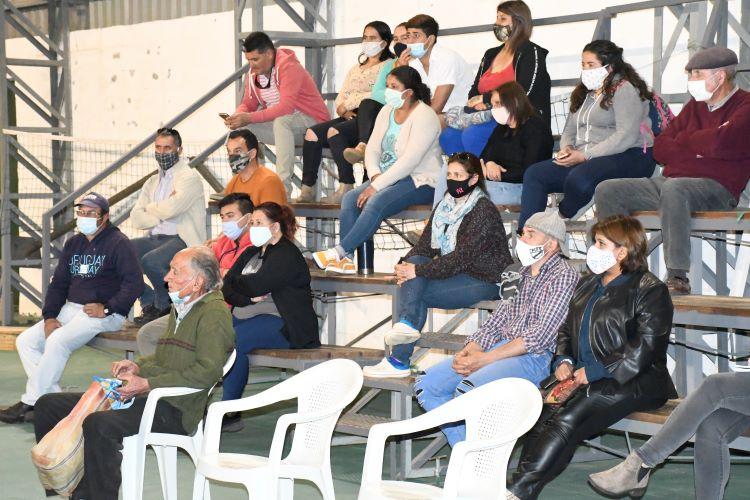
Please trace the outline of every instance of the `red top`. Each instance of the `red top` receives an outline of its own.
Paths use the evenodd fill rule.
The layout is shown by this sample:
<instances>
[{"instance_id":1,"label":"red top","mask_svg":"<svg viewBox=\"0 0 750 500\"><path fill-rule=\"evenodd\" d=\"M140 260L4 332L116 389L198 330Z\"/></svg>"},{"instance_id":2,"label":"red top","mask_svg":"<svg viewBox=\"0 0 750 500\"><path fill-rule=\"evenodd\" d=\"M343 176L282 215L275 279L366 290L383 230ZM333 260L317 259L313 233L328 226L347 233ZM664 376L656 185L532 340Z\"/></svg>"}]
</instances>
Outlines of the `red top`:
<instances>
[{"instance_id":1,"label":"red top","mask_svg":"<svg viewBox=\"0 0 750 500\"><path fill-rule=\"evenodd\" d=\"M656 137L653 151L655 159L665 166L663 173L664 177L686 177L714 179L725 187L738 200L741 193L750 178L750 149L747 145L750 126L750 93L740 89L722 106L711 113L706 103L690 100L664 131Z\"/></svg>"},{"instance_id":2,"label":"red top","mask_svg":"<svg viewBox=\"0 0 750 500\"><path fill-rule=\"evenodd\" d=\"M515 81L515 71L512 62L499 72L493 73L491 67L481 76L478 85L478 89L481 94L485 94L492 91L501 85L510 81Z\"/></svg>"}]
</instances>

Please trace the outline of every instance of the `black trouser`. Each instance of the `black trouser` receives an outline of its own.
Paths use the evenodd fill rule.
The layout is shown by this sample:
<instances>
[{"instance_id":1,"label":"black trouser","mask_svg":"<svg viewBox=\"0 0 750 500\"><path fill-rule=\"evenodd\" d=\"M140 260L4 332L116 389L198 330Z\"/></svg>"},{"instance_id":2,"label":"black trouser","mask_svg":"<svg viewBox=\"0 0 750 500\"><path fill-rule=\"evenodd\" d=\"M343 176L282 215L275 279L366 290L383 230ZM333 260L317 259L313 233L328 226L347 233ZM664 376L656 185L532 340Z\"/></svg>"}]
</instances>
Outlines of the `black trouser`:
<instances>
[{"instance_id":1,"label":"black trouser","mask_svg":"<svg viewBox=\"0 0 750 500\"><path fill-rule=\"evenodd\" d=\"M634 411L652 410L660 407L666 402L666 398L638 397L630 384L622 388L612 379L602 379L578 390L566 404L560 406L544 405L540 418L532 429L526 436L518 466L507 489L523 500L536 499L545 485L550 482L562 472L571 460L578 445L584 440L596 435Z\"/></svg>"},{"instance_id":2,"label":"black trouser","mask_svg":"<svg viewBox=\"0 0 750 500\"><path fill-rule=\"evenodd\" d=\"M348 120L339 117L333 120L319 123L308 128L308 130L313 132L317 136L317 140L312 141L305 139L303 143L303 169L302 184L309 186L314 186L317 182L319 170L322 158L322 151L324 147L329 147L328 131L334 125L353 120Z\"/></svg>"},{"instance_id":3,"label":"black trouser","mask_svg":"<svg viewBox=\"0 0 750 500\"><path fill-rule=\"evenodd\" d=\"M117 500L120 486L122 480L120 470L122 460L123 438L137 434L147 398L137 397L132 406L126 409L95 412L86 417L83 423L84 451L84 475L73 495L72 499L100 500ZM34 427L37 442L43 438L57 423L68 415L78 402L83 393L55 393L44 395L36 402L34 412ZM157 404L152 428L154 432L177 434L187 434L181 423L183 413L162 399Z\"/></svg>"},{"instance_id":4,"label":"black trouser","mask_svg":"<svg viewBox=\"0 0 750 500\"><path fill-rule=\"evenodd\" d=\"M383 105L375 100L369 99L364 99L357 110L357 115L355 119L346 121L333 126L340 133L329 140L329 146L334 160L337 166L340 180L343 183L354 184L353 168L351 164L344 159L343 154L344 149L355 146L359 143L367 143L372 132L377 116ZM368 178L365 170L364 180Z\"/></svg>"}]
</instances>

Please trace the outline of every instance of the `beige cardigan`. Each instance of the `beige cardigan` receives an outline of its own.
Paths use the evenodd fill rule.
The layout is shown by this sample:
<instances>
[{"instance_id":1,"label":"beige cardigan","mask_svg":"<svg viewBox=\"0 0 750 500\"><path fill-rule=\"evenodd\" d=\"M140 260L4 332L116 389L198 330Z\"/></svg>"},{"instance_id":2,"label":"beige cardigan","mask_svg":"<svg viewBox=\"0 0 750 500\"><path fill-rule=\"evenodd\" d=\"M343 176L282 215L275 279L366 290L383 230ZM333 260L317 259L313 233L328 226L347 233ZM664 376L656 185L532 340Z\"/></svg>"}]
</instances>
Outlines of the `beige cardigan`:
<instances>
[{"instance_id":1,"label":"beige cardigan","mask_svg":"<svg viewBox=\"0 0 750 500\"><path fill-rule=\"evenodd\" d=\"M137 229L148 230L156 226L163 220L174 218L177 225L178 234L187 246L194 246L203 244L206 239L206 204L203 185L201 178L184 160L180 159L178 163L173 166L174 172L174 194L167 199L160 202L152 202L159 180L159 175L152 176L147 180L142 188L138 199L131 213L130 218Z\"/></svg>"},{"instance_id":2,"label":"beige cardigan","mask_svg":"<svg viewBox=\"0 0 750 500\"><path fill-rule=\"evenodd\" d=\"M439 143L439 138L441 131L440 121L432 108L423 102L418 103L401 127L395 146L396 162L383 173L380 168L380 159L382 151L382 140L389 127L389 119L392 107L386 104L378 114L365 154L365 166L371 180L375 175L381 174L370 183L378 191L393 184L407 176L411 176L417 188L423 185L435 186L442 167L442 153Z\"/></svg>"}]
</instances>

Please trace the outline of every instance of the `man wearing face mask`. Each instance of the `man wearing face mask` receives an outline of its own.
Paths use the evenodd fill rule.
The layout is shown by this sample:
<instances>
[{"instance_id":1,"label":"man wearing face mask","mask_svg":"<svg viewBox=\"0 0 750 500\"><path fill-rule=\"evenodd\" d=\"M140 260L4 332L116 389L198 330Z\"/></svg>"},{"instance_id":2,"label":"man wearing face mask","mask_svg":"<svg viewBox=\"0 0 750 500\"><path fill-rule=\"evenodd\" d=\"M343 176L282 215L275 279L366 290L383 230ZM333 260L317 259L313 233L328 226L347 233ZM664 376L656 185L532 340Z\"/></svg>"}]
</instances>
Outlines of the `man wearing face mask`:
<instances>
[{"instance_id":1,"label":"man wearing face mask","mask_svg":"<svg viewBox=\"0 0 750 500\"><path fill-rule=\"evenodd\" d=\"M248 129L240 129L229 132L226 147L229 163L233 176L228 183L223 194L228 195L234 193L244 193L248 195L255 206L268 202L274 202L282 205L287 203L287 192L281 179L277 174L260 164L258 157L259 145L257 137Z\"/></svg>"},{"instance_id":2,"label":"man wearing face mask","mask_svg":"<svg viewBox=\"0 0 750 500\"><path fill-rule=\"evenodd\" d=\"M663 175L646 179L609 180L597 187L595 195L597 214L600 219L616 214L627 214L633 211L646 210L660 210L667 271L667 285L672 294L688 294L691 289L687 274L690 267L690 212L697 211L734 209L750 178L750 149L747 144L750 127L750 93L739 88L735 82L737 56L732 50L720 47L712 47L693 54L686 67L688 74L688 90L693 97L664 131L656 139L654 145L654 158L664 166Z\"/></svg>"},{"instance_id":3,"label":"man wearing face mask","mask_svg":"<svg viewBox=\"0 0 750 500\"><path fill-rule=\"evenodd\" d=\"M465 347L452 358L432 366L415 384L415 394L420 405L429 412L458 395L497 379L508 377L521 377L538 384L548 376L558 330L568 314L568 304L578 280L579 275L561 255L567 252L565 223L553 209L530 216L523 230L523 235L517 240L515 251L522 265L518 294L513 301L501 301L496 310L480 329L467 338ZM451 446L465 439L465 425L451 424L442 428Z\"/></svg>"},{"instance_id":4,"label":"man wearing face mask","mask_svg":"<svg viewBox=\"0 0 750 500\"><path fill-rule=\"evenodd\" d=\"M138 326L168 314L170 305L163 279L169 269L169 262L176 253L187 246L201 245L206 239L205 222L206 202L201 178L182 157L182 141L178 131L170 128L159 128L156 133L155 146L155 159L159 167L158 174L147 179L142 188L138 199L131 213L131 219L136 229L146 230L149 235L132 240L144 271L150 282L140 298L142 314L134 320Z\"/></svg>"},{"instance_id":5,"label":"man wearing face mask","mask_svg":"<svg viewBox=\"0 0 750 500\"><path fill-rule=\"evenodd\" d=\"M439 26L435 19L428 15L420 14L407 21L407 28L409 36L409 42L406 49L397 60L396 66L407 64L418 71L424 83L431 89L431 106L436 113L440 114L446 109L464 105L471 83L471 76L468 65L458 53L446 47L437 45Z\"/></svg>"},{"instance_id":6,"label":"man wearing face mask","mask_svg":"<svg viewBox=\"0 0 750 500\"><path fill-rule=\"evenodd\" d=\"M66 242L45 298L42 310L43 320L21 333L16 340L16 347L27 377L26 390L18 403L0 412L0 422L17 423L32 420L35 402L44 394L60 391L59 381L70 354L101 332L119 331L134 302L143 290L142 272L137 255L130 240L109 222L109 204L107 199L91 191L76 206L76 224L79 232Z\"/></svg>"}]
</instances>

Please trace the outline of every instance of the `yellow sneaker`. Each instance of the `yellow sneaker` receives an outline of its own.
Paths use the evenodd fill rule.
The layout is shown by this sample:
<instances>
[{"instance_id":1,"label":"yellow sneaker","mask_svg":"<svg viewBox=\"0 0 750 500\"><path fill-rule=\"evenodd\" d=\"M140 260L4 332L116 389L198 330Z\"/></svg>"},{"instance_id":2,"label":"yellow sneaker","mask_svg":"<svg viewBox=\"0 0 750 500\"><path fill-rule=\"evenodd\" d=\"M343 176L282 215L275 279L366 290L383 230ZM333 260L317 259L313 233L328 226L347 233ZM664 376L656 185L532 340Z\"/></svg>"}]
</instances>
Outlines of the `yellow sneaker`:
<instances>
[{"instance_id":1,"label":"yellow sneaker","mask_svg":"<svg viewBox=\"0 0 750 500\"><path fill-rule=\"evenodd\" d=\"M325 270L330 265L338 261L338 255L335 249L327 249L329 250L320 251L313 253L313 258L317 266L321 269Z\"/></svg>"},{"instance_id":2,"label":"yellow sneaker","mask_svg":"<svg viewBox=\"0 0 750 500\"><path fill-rule=\"evenodd\" d=\"M328 272L333 272L341 274L356 274L356 267L352 259L346 257L342 259L331 263L324 269Z\"/></svg>"}]
</instances>

